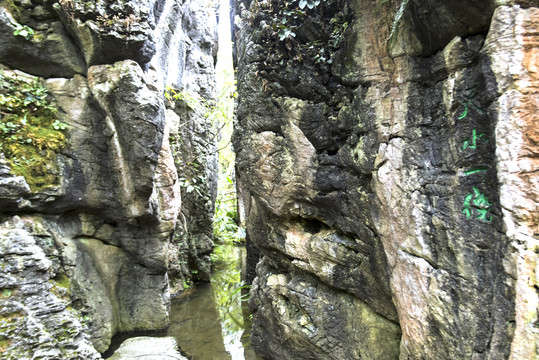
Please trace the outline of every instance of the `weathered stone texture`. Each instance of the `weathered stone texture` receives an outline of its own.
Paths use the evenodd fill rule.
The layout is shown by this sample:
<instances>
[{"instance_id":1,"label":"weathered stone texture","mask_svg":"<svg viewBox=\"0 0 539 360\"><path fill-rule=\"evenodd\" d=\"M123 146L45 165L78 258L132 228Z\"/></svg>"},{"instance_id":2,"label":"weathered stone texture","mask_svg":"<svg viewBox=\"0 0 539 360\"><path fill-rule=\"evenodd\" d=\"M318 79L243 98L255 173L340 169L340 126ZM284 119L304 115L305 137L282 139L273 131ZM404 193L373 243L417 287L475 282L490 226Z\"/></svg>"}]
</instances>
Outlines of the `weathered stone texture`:
<instances>
[{"instance_id":1,"label":"weathered stone texture","mask_svg":"<svg viewBox=\"0 0 539 360\"><path fill-rule=\"evenodd\" d=\"M158 338L156 337L137 337L126 340L114 354L107 359L114 360L130 360L136 358L155 359L186 360L188 359L180 354L175 338L171 337Z\"/></svg>"},{"instance_id":2,"label":"weathered stone texture","mask_svg":"<svg viewBox=\"0 0 539 360\"><path fill-rule=\"evenodd\" d=\"M164 96L166 87L187 91L204 99L214 99L215 8L210 1L183 1L167 0L123 1L0 1L0 64L4 71L42 82L58 110L58 120L66 124L67 145L56 156L59 182L32 192L24 179L13 175L2 154L0 158L0 211L3 227L12 226L11 216L18 215L29 233L44 250L58 276L67 275L71 306L86 319L92 344L100 353L108 349L112 337L119 332L162 329L168 326L170 279L176 284L174 291L181 290L183 281L192 278L192 271L199 271L201 279L208 278L209 254L213 247L212 229L213 205L215 197L216 157L208 130L214 126L206 116L170 103ZM192 175L192 170L180 164L190 164L192 154L196 154L199 167L198 179L206 184L194 194L186 194L182 179ZM14 30L23 25L34 30L34 35L27 38L13 35ZM38 324L46 329L54 323L42 322ZM6 340L15 343L21 340L17 336ZM12 356L13 347L3 355ZM175 146L185 140L183 148ZM16 284L12 293L19 291Z\"/></svg>"},{"instance_id":3,"label":"weathered stone texture","mask_svg":"<svg viewBox=\"0 0 539 360\"><path fill-rule=\"evenodd\" d=\"M338 0L322 2L304 15L291 15L300 2L238 2L237 54L239 91L235 147L249 238L262 253L252 293L251 307L254 312L253 345L271 359L299 358L320 359L531 359L537 356L537 289L536 285L537 231L537 73L537 6L535 2L456 1L436 2L425 0L376 2ZM334 304L351 301L355 305L327 316L330 308L315 302ZM280 38L277 23L294 30L295 36ZM349 24L345 32L330 24Z\"/></svg>"},{"instance_id":4,"label":"weathered stone texture","mask_svg":"<svg viewBox=\"0 0 539 360\"><path fill-rule=\"evenodd\" d=\"M63 0L59 1L45 1L51 4L79 48L88 66L107 64L126 59L131 59L143 66L147 64L156 53L156 42L154 38L157 34L152 31L155 27L155 21L159 19L154 13L154 9L158 2L153 0L118 2L104 1L106 0L90 1Z\"/></svg>"},{"instance_id":5,"label":"weathered stone texture","mask_svg":"<svg viewBox=\"0 0 539 360\"><path fill-rule=\"evenodd\" d=\"M505 226L514 252L514 257L511 263L507 264L508 271L516 278L516 299L515 336L511 349L511 359L535 358L539 352L539 337L537 327L539 311L537 254L539 247L539 199L537 193L539 182L537 175L539 164L539 35L537 31L539 24L539 8L523 9L517 6L497 8L485 46L496 79L499 96L494 106L499 115L496 131L498 178L500 182L500 198Z\"/></svg>"},{"instance_id":6,"label":"weathered stone texture","mask_svg":"<svg viewBox=\"0 0 539 360\"><path fill-rule=\"evenodd\" d=\"M5 35L0 45L0 63L15 69L19 69L31 74L46 77L72 77L76 74L85 74L87 67L83 57L76 45L70 38L66 30L54 13L45 7L43 1L37 2L23 1L17 7L12 0L3 0L0 9L0 32ZM33 42L19 36L11 36L16 28L14 23L18 22L29 26L35 30L37 35Z\"/></svg>"},{"instance_id":7,"label":"weathered stone texture","mask_svg":"<svg viewBox=\"0 0 539 360\"><path fill-rule=\"evenodd\" d=\"M0 274L0 286L3 290L0 294L0 313L3 319L0 325L0 353L2 358L7 360L30 359L102 359L93 347L87 335L87 326L82 324L79 315L68 308L70 302L66 284L59 281L61 277L57 267L46 256L39 243L45 240L39 235L33 234L19 217L15 217L11 220L0 225L0 266L3 270Z\"/></svg>"},{"instance_id":8,"label":"weathered stone texture","mask_svg":"<svg viewBox=\"0 0 539 360\"><path fill-rule=\"evenodd\" d=\"M208 6L211 2L192 1L185 4L180 21L181 26L180 31L183 47L180 51L184 70L181 75L179 90L188 99L194 100L195 105L189 106L183 98L170 103L169 115L173 118L179 118L171 139L173 155L182 186L181 191L182 205L172 243L174 247L169 255L173 265L169 273L171 278L175 278L174 285L175 289L183 289L182 280L192 278L196 280L209 281L211 261L210 255L213 250L213 219L215 199L217 194L217 125L211 113L215 106L216 94L214 75L214 52L216 44L216 18L210 16L214 9Z\"/></svg>"}]
</instances>

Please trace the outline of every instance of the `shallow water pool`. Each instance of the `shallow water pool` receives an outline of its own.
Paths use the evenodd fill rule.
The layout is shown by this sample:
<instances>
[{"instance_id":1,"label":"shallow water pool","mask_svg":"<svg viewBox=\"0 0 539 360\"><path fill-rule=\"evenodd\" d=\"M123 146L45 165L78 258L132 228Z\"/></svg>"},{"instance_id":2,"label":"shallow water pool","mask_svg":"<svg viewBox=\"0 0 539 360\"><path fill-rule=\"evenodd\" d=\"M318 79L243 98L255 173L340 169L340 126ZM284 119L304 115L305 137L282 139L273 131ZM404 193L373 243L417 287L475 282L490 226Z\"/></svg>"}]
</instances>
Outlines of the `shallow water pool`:
<instances>
[{"instance_id":1,"label":"shallow water pool","mask_svg":"<svg viewBox=\"0 0 539 360\"><path fill-rule=\"evenodd\" d=\"M175 337L183 352L193 360L257 360L261 358L256 355L250 345L249 337L250 317L246 308L247 287L242 284L242 268L245 261L245 248L232 245L218 245L215 252L219 254L217 263L209 284L201 284L187 290L180 296L172 301L170 318L171 324L167 335Z\"/></svg>"}]
</instances>

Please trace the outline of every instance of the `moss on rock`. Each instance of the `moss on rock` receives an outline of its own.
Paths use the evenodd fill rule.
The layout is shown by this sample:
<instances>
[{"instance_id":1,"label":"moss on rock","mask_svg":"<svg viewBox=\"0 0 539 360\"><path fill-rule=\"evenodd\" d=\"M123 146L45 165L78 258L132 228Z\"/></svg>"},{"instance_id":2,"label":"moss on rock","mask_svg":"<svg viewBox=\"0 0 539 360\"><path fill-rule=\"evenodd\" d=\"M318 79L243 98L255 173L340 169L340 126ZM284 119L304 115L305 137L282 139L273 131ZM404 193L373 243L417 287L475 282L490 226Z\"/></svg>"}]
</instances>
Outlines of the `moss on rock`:
<instances>
[{"instance_id":1,"label":"moss on rock","mask_svg":"<svg viewBox=\"0 0 539 360\"><path fill-rule=\"evenodd\" d=\"M66 145L66 139L64 133L66 126L57 119L58 110L51 98L46 88L41 85L38 78L17 75L14 71L0 71L0 151L4 153L14 174L25 178L32 191L36 192L44 188L59 184L58 167L56 160L56 153Z\"/></svg>"}]
</instances>

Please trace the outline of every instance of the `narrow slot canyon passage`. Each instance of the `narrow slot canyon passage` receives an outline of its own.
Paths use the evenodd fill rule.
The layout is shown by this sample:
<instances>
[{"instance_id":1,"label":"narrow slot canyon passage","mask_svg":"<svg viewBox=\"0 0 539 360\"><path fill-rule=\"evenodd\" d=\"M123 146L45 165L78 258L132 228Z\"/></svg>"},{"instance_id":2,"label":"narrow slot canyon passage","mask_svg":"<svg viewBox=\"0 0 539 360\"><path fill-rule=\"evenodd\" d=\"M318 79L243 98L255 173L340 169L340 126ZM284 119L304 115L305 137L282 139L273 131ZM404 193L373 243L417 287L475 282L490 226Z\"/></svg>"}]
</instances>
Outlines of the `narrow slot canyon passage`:
<instances>
[{"instance_id":1,"label":"narrow slot canyon passage","mask_svg":"<svg viewBox=\"0 0 539 360\"><path fill-rule=\"evenodd\" d=\"M539 0L0 0L0 358L8 360L263 360L537 360L539 354Z\"/></svg>"},{"instance_id":2,"label":"narrow slot canyon passage","mask_svg":"<svg viewBox=\"0 0 539 360\"><path fill-rule=\"evenodd\" d=\"M247 302L250 287L246 284L246 267L245 230L240 226L237 205L235 170L235 158L232 147L232 140L235 88L230 18L232 13L230 0L221 0L219 5L218 38L218 49L216 67L216 77L218 98L216 119L219 160L218 184L214 222L215 247L212 254L212 269L209 283L194 284L180 295L172 300L170 315L170 327L166 335L175 337L179 346L188 358L194 360L214 359L233 360L256 360L261 358L257 356L251 346L249 337L251 322Z\"/></svg>"},{"instance_id":3,"label":"narrow slot canyon passage","mask_svg":"<svg viewBox=\"0 0 539 360\"><path fill-rule=\"evenodd\" d=\"M235 170L235 158L232 147L235 87L230 17L233 13L230 0L219 0L217 33L218 45L215 68L217 99L211 106L211 112L207 115L216 130L214 138L218 161L217 191L213 227L215 246L211 255L211 269L208 282L186 281L181 292L171 300L170 317L170 326L167 331L159 332L122 334L113 339L112 345L104 355L105 359L112 355L126 340L142 335L170 337L174 337L183 354L192 360L214 359L219 360L255 360L260 359L251 347L249 338L251 319L247 304L250 286L246 284L247 257L245 245L245 230L240 226L237 205ZM198 270L193 270L194 275Z\"/></svg>"}]
</instances>

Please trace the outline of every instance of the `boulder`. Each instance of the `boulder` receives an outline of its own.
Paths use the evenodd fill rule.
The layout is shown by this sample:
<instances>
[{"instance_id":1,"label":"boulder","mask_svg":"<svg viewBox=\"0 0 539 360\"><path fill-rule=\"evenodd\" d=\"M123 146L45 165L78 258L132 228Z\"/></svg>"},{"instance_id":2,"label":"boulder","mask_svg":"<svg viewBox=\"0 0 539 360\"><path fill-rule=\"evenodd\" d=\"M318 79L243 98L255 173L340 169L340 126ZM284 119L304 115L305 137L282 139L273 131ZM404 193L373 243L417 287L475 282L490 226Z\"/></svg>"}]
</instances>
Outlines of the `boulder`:
<instances>
[{"instance_id":1,"label":"boulder","mask_svg":"<svg viewBox=\"0 0 539 360\"><path fill-rule=\"evenodd\" d=\"M215 146L211 139L214 125L206 114L187 109L165 98L165 91L184 90L209 101L214 99L215 8L209 2L161 0L111 2L107 1L5 1L0 3L0 32L5 40L0 46L0 67L7 76L13 74L47 89L46 102L61 125L66 145L51 155L45 170L54 172L54 181L36 189L29 180L13 174L3 156L0 160L0 225L13 230L14 217L19 216L25 229L43 249L56 276L69 279L69 304L86 322L85 334L98 352L106 351L115 333L164 329L168 326L170 291L182 291L184 281L189 281L198 270L200 280L208 279L213 245L212 224L217 172ZM187 194L182 180L195 171L179 164L191 162L193 155L201 171L195 175L203 184L195 194ZM24 36L15 34L18 29L25 29ZM185 145L180 150L178 144L183 137ZM2 355L10 356L13 347Z\"/></svg>"},{"instance_id":2,"label":"boulder","mask_svg":"<svg viewBox=\"0 0 539 360\"><path fill-rule=\"evenodd\" d=\"M188 360L178 351L178 347L176 341L173 337L165 337L161 338L157 337L135 337L124 341L121 345L108 360L128 360L132 359L155 360Z\"/></svg>"}]
</instances>

